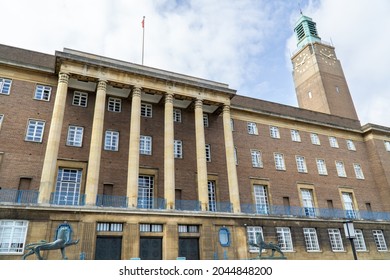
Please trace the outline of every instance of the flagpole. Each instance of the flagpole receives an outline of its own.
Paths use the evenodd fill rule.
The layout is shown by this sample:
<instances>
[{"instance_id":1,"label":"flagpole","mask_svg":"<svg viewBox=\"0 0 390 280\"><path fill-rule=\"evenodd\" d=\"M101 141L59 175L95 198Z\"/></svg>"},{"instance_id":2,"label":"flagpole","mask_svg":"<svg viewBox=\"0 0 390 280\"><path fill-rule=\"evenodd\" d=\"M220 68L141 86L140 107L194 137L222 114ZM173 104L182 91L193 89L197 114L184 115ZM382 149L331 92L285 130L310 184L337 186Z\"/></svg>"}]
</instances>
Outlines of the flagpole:
<instances>
[{"instance_id":1,"label":"flagpole","mask_svg":"<svg viewBox=\"0 0 390 280\"><path fill-rule=\"evenodd\" d=\"M144 65L144 46L145 30L145 16L143 16L142 25L143 32L142 47L142 65Z\"/></svg>"}]
</instances>

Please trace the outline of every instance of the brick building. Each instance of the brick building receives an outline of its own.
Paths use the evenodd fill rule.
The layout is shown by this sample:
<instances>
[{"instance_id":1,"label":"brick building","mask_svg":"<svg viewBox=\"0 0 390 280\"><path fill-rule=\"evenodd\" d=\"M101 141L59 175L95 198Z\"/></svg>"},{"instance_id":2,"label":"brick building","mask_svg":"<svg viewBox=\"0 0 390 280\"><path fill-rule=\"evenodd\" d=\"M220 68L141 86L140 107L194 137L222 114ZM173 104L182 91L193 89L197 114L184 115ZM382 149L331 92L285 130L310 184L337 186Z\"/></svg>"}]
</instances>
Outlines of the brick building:
<instances>
[{"instance_id":1,"label":"brick building","mask_svg":"<svg viewBox=\"0 0 390 280\"><path fill-rule=\"evenodd\" d=\"M352 248L344 233L343 225L346 220L353 220L356 231L355 247L359 259L390 259L387 245L390 241L390 128L371 124L361 126L339 61L333 46L322 41L311 18L302 16L295 26L299 47L292 57L294 81L300 108L293 107L242 96L225 84L68 49L49 55L0 44L0 259L20 259L27 244L42 240L54 240L58 227L65 225L71 228L73 239L81 239L78 244L66 250L70 259L175 259L182 256L188 259L247 259L256 257L259 251L249 244L259 232L266 242L278 243L287 259L353 259ZM56 259L61 257L57 251L44 251L43 258Z\"/></svg>"}]
</instances>

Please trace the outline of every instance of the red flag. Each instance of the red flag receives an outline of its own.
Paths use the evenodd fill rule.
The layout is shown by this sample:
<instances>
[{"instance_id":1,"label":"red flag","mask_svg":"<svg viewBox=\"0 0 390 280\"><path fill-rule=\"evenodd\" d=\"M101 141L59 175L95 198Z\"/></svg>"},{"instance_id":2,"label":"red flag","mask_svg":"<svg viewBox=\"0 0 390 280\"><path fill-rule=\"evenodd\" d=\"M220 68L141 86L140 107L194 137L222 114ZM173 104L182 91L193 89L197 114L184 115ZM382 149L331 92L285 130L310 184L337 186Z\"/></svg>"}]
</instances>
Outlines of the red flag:
<instances>
[{"instance_id":1,"label":"red flag","mask_svg":"<svg viewBox=\"0 0 390 280\"><path fill-rule=\"evenodd\" d=\"M145 18L145 17L144 15L142 22L142 28L144 28Z\"/></svg>"}]
</instances>

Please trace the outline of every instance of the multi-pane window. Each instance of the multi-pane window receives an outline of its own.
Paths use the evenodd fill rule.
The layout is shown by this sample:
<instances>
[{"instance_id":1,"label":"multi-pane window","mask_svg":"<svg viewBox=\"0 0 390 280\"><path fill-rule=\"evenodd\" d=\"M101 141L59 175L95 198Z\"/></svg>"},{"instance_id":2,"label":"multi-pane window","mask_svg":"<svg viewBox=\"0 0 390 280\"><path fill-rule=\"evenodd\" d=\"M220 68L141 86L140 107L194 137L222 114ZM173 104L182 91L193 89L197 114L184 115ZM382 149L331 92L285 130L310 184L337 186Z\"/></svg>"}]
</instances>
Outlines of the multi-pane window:
<instances>
[{"instance_id":1,"label":"multi-pane window","mask_svg":"<svg viewBox=\"0 0 390 280\"><path fill-rule=\"evenodd\" d=\"M316 252L320 251L320 249L317 235L316 230L315 228L303 228L304 237L305 241L306 249L308 252Z\"/></svg>"},{"instance_id":2,"label":"multi-pane window","mask_svg":"<svg viewBox=\"0 0 390 280\"><path fill-rule=\"evenodd\" d=\"M356 148L354 142L351 140L347 139L346 142L348 150L355 151L356 151Z\"/></svg>"},{"instance_id":3,"label":"multi-pane window","mask_svg":"<svg viewBox=\"0 0 390 280\"><path fill-rule=\"evenodd\" d=\"M357 179L364 179L364 175L360 164L358 164L354 163L353 165L355 173Z\"/></svg>"},{"instance_id":4,"label":"multi-pane window","mask_svg":"<svg viewBox=\"0 0 390 280\"><path fill-rule=\"evenodd\" d=\"M373 230L373 235L376 246L378 251L386 251L388 250L387 245L385 240L384 235L382 230Z\"/></svg>"},{"instance_id":5,"label":"multi-pane window","mask_svg":"<svg viewBox=\"0 0 390 280\"><path fill-rule=\"evenodd\" d=\"M271 138L280 138L280 135L279 128L274 126L270 126L270 134Z\"/></svg>"},{"instance_id":6,"label":"multi-pane window","mask_svg":"<svg viewBox=\"0 0 390 280\"><path fill-rule=\"evenodd\" d=\"M262 156L261 152L258 150L251 150L251 154L252 166L255 167L261 168L263 167Z\"/></svg>"},{"instance_id":7,"label":"multi-pane window","mask_svg":"<svg viewBox=\"0 0 390 280\"><path fill-rule=\"evenodd\" d=\"M140 224L139 227L140 232L163 232L163 225L161 224Z\"/></svg>"},{"instance_id":8,"label":"multi-pane window","mask_svg":"<svg viewBox=\"0 0 390 280\"><path fill-rule=\"evenodd\" d=\"M285 169L284 155L280 153L274 153L274 156L275 166L277 170L285 170L286 168Z\"/></svg>"},{"instance_id":9,"label":"multi-pane window","mask_svg":"<svg viewBox=\"0 0 390 280\"><path fill-rule=\"evenodd\" d=\"M301 142L301 139L300 134L298 130L292 129L291 132L291 137L292 141L297 142Z\"/></svg>"},{"instance_id":10,"label":"multi-pane window","mask_svg":"<svg viewBox=\"0 0 390 280\"><path fill-rule=\"evenodd\" d=\"M311 142L312 144L316 145L320 145L320 140L318 134L314 133L312 133L310 134Z\"/></svg>"},{"instance_id":11,"label":"multi-pane window","mask_svg":"<svg viewBox=\"0 0 390 280\"><path fill-rule=\"evenodd\" d=\"M122 100L119 98L109 97L108 100L108 111L113 112L121 112L121 108Z\"/></svg>"},{"instance_id":12,"label":"multi-pane window","mask_svg":"<svg viewBox=\"0 0 390 280\"><path fill-rule=\"evenodd\" d=\"M145 103L141 103L141 115L142 117L146 117L151 118L152 116L152 105L150 104Z\"/></svg>"},{"instance_id":13,"label":"multi-pane window","mask_svg":"<svg viewBox=\"0 0 390 280\"><path fill-rule=\"evenodd\" d=\"M103 222L105 223L100 222L96 224L98 225L97 226L96 230L99 232L122 232L123 230L123 224L121 223L117 223Z\"/></svg>"},{"instance_id":14,"label":"multi-pane window","mask_svg":"<svg viewBox=\"0 0 390 280\"><path fill-rule=\"evenodd\" d=\"M152 138L151 136L147 136L141 135L140 138L140 154L145 155L151 155L152 153Z\"/></svg>"},{"instance_id":15,"label":"multi-pane window","mask_svg":"<svg viewBox=\"0 0 390 280\"><path fill-rule=\"evenodd\" d=\"M26 141L39 142L39 143L42 142L43 135L44 131L45 123L44 121L30 119L28 122L28 125L25 138Z\"/></svg>"},{"instance_id":16,"label":"multi-pane window","mask_svg":"<svg viewBox=\"0 0 390 280\"><path fill-rule=\"evenodd\" d=\"M286 227L278 227L277 226L276 231L278 242L279 247L280 245L281 250L286 252L291 251L289 252L293 251L293 246L291 233L290 228Z\"/></svg>"},{"instance_id":17,"label":"multi-pane window","mask_svg":"<svg viewBox=\"0 0 390 280\"><path fill-rule=\"evenodd\" d=\"M174 158L183 158L183 148L182 141L180 140L174 140Z\"/></svg>"},{"instance_id":18,"label":"multi-pane window","mask_svg":"<svg viewBox=\"0 0 390 280\"><path fill-rule=\"evenodd\" d=\"M199 233L199 226L197 225L178 225L178 232L181 233Z\"/></svg>"},{"instance_id":19,"label":"multi-pane window","mask_svg":"<svg viewBox=\"0 0 390 280\"><path fill-rule=\"evenodd\" d=\"M0 94L9 95L10 93L11 86L12 82L12 80L4 78L0 78Z\"/></svg>"},{"instance_id":20,"label":"multi-pane window","mask_svg":"<svg viewBox=\"0 0 390 280\"><path fill-rule=\"evenodd\" d=\"M24 251L28 226L28 221L20 220L0 220L0 255L5 254L22 254Z\"/></svg>"},{"instance_id":21,"label":"multi-pane window","mask_svg":"<svg viewBox=\"0 0 390 280\"><path fill-rule=\"evenodd\" d=\"M386 151L389 151L390 153L390 141L384 141L384 143Z\"/></svg>"},{"instance_id":22,"label":"multi-pane window","mask_svg":"<svg viewBox=\"0 0 390 280\"><path fill-rule=\"evenodd\" d=\"M51 92L52 88L50 86L38 85L37 85L35 90L34 99L46 101L49 101L50 99Z\"/></svg>"},{"instance_id":23,"label":"multi-pane window","mask_svg":"<svg viewBox=\"0 0 390 280\"><path fill-rule=\"evenodd\" d=\"M82 127L70 125L68 129L67 142L66 144L70 146L81 147L82 145L83 136L83 132L84 128Z\"/></svg>"},{"instance_id":24,"label":"multi-pane window","mask_svg":"<svg viewBox=\"0 0 390 280\"><path fill-rule=\"evenodd\" d=\"M72 105L77 106L83 107L87 107L88 95L88 93L83 92L75 91L73 95Z\"/></svg>"},{"instance_id":25,"label":"multi-pane window","mask_svg":"<svg viewBox=\"0 0 390 280\"><path fill-rule=\"evenodd\" d=\"M305 160L306 159L302 156L296 156L296 163L298 171L298 172L303 173L307 173L307 168Z\"/></svg>"},{"instance_id":26,"label":"multi-pane window","mask_svg":"<svg viewBox=\"0 0 390 280\"><path fill-rule=\"evenodd\" d=\"M324 159L316 159L317 166L318 172L321 175L328 175L327 170L326 164Z\"/></svg>"},{"instance_id":27,"label":"multi-pane window","mask_svg":"<svg viewBox=\"0 0 390 280\"><path fill-rule=\"evenodd\" d=\"M209 127L209 117L207 113L204 113L203 116L203 121L204 127Z\"/></svg>"},{"instance_id":28,"label":"multi-pane window","mask_svg":"<svg viewBox=\"0 0 390 280\"><path fill-rule=\"evenodd\" d=\"M80 191L82 175L82 169L59 168L56 183L55 193L53 195L53 203L60 205L79 205L80 199Z\"/></svg>"},{"instance_id":29,"label":"multi-pane window","mask_svg":"<svg viewBox=\"0 0 390 280\"><path fill-rule=\"evenodd\" d=\"M344 249L341 234L339 229L328 229L328 233L332 250L332 251L337 252L344 251Z\"/></svg>"},{"instance_id":30,"label":"multi-pane window","mask_svg":"<svg viewBox=\"0 0 390 280\"><path fill-rule=\"evenodd\" d=\"M210 144L206 144L205 147L206 156L206 160L207 162L211 162L211 148Z\"/></svg>"},{"instance_id":31,"label":"multi-pane window","mask_svg":"<svg viewBox=\"0 0 390 280\"><path fill-rule=\"evenodd\" d=\"M153 207L153 200L154 194L153 196L154 186L154 177L152 176L140 175L138 178L138 203L137 207L139 208L146 209L152 209Z\"/></svg>"},{"instance_id":32,"label":"multi-pane window","mask_svg":"<svg viewBox=\"0 0 390 280\"><path fill-rule=\"evenodd\" d=\"M258 226L248 226L247 229L247 235L249 246L249 251L252 252L257 252L259 251L259 247L257 247L250 244L257 244L257 237L259 234L262 238L264 240L262 227Z\"/></svg>"},{"instance_id":33,"label":"multi-pane window","mask_svg":"<svg viewBox=\"0 0 390 280\"><path fill-rule=\"evenodd\" d=\"M108 131L110 130L106 131L105 135L104 150L114 151L118 151L119 145L119 132L115 131Z\"/></svg>"},{"instance_id":34,"label":"multi-pane window","mask_svg":"<svg viewBox=\"0 0 390 280\"><path fill-rule=\"evenodd\" d=\"M250 122L247 123L247 128L248 134L254 135L258 135L258 131L256 123Z\"/></svg>"},{"instance_id":35,"label":"multi-pane window","mask_svg":"<svg viewBox=\"0 0 390 280\"><path fill-rule=\"evenodd\" d=\"M209 180L208 183L208 210L213 212L217 211L216 198L216 185L215 181Z\"/></svg>"},{"instance_id":36,"label":"multi-pane window","mask_svg":"<svg viewBox=\"0 0 390 280\"><path fill-rule=\"evenodd\" d=\"M256 211L257 214L268 214L269 212L268 196L267 191L267 187L263 185L254 185L254 195Z\"/></svg>"},{"instance_id":37,"label":"multi-pane window","mask_svg":"<svg viewBox=\"0 0 390 280\"><path fill-rule=\"evenodd\" d=\"M342 192L342 196L345 212L346 210L346 214L347 218L351 218L352 219L356 218L356 214L354 209L354 205L352 193L346 192Z\"/></svg>"},{"instance_id":38,"label":"multi-pane window","mask_svg":"<svg viewBox=\"0 0 390 280\"><path fill-rule=\"evenodd\" d=\"M355 229L355 233L356 237L353 241L355 246L356 251L365 251L367 250L364 238L363 233L361 229Z\"/></svg>"},{"instance_id":39,"label":"multi-pane window","mask_svg":"<svg viewBox=\"0 0 390 280\"><path fill-rule=\"evenodd\" d=\"M307 216L311 217L315 217L316 216L315 209L315 205L314 203L312 190L308 189L301 189L302 202L304 209L306 217Z\"/></svg>"},{"instance_id":40,"label":"multi-pane window","mask_svg":"<svg viewBox=\"0 0 390 280\"><path fill-rule=\"evenodd\" d=\"M329 139L330 146L334 148L339 148L338 142L336 138L332 136L330 136Z\"/></svg>"},{"instance_id":41,"label":"multi-pane window","mask_svg":"<svg viewBox=\"0 0 390 280\"><path fill-rule=\"evenodd\" d=\"M182 114L180 109L174 108L173 111L173 118L174 122L181 122L182 120Z\"/></svg>"},{"instance_id":42,"label":"multi-pane window","mask_svg":"<svg viewBox=\"0 0 390 280\"><path fill-rule=\"evenodd\" d=\"M341 161L336 161L336 167L337 173L339 177L347 177L346 174L344 166L344 163Z\"/></svg>"}]
</instances>

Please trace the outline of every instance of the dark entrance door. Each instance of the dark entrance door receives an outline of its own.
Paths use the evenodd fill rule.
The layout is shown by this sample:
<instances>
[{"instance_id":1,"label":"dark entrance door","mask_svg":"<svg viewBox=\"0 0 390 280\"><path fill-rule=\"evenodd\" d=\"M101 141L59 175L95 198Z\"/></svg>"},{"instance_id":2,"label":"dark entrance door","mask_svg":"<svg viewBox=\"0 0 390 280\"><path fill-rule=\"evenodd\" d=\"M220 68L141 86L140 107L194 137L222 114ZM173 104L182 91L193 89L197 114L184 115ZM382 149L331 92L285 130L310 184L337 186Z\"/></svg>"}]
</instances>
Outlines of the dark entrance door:
<instances>
[{"instance_id":1,"label":"dark entrance door","mask_svg":"<svg viewBox=\"0 0 390 280\"><path fill-rule=\"evenodd\" d=\"M184 257L188 260L199 260L199 243L198 238L179 238L179 257Z\"/></svg>"},{"instance_id":2,"label":"dark entrance door","mask_svg":"<svg viewBox=\"0 0 390 280\"><path fill-rule=\"evenodd\" d=\"M140 258L143 260L162 260L162 238L151 238L141 237L140 240Z\"/></svg>"},{"instance_id":3,"label":"dark entrance door","mask_svg":"<svg viewBox=\"0 0 390 280\"><path fill-rule=\"evenodd\" d=\"M95 260L121 260L122 237L102 236L98 236L96 240Z\"/></svg>"}]
</instances>

